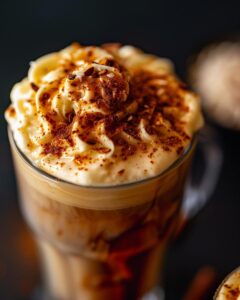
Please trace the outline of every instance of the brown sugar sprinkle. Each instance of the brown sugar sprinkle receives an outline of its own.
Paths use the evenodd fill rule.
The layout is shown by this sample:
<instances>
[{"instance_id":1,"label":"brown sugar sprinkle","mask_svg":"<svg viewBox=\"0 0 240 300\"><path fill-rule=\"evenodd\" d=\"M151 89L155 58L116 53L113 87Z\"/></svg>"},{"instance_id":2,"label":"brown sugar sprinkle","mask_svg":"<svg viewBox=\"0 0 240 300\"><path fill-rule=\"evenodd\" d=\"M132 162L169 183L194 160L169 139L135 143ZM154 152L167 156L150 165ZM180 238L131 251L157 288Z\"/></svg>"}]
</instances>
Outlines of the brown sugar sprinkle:
<instances>
[{"instance_id":1,"label":"brown sugar sprinkle","mask_svg":"<svg viewBox=\"0 0 240 300\"><path fill-rule=\"evenodd\" d=\"M74 144L71 134L71 127L69 126L61 125L63 126L58 126L58 128L54 130L52 130L52 134L53 134L56 140L59 139L66 140L71 147L75 146L74 145Z\"/></svg>"},{"instance_id":2,"label":"brown sugar sprinkle","mask_svg":"<svg viewBox=\"0 0 240 300\"><path fill-rule=\"evenodd\" d=\"M49 94L51 93L46 92L44 93L40 96L40 102L41 102L43 106L45 106L47 102L51 95Z\"/></svg>"},{"instance_id":3,"label":"brown sugar sprinkle","mask_svg":"<svg viewBox=\"0 0 240 300\"><path fill-rule=\"evenodd\" d=\"M48 155L46 154L51 154L55 156L59 157L61 156L63 151L65 151L66 148L59 145L54 145L54 143L45 143L43 146L43 154Z\"/></svg>"},{"instance_id":4,"label":"brown sugar sprinkle","mask_svg":"<svg viewBox=\"0 0 240 300\"><path fill-rule=\"evenodd\" d=\"M76 77L76 75L74 74L70 74L72 73L68 74L67 78L70 80L74 80Z\"/></svg>"},{"instance_id":5,"label":"brown sugar sprinkle","mask_svg":"<svg viewBox=\"0 0 240 300\"><path fill-rule=\"evenodd\" d=\"M9 116L11 117L15 117L16 113L16 111L14 107L12 106L10 106L7 111L8 111Z\"/></svg>"},{"instance_id":6,"label":"brown sugar sprinkle","mask_svg":"<svg viewBox=\"0 0 240 300\"><path fill-rule=\"evenodd\" d=\"M234 287L230 285L226 284L224 284L224 286L227 290L227 296L228 298L226 299L233 300L237 299L238 296L240 296L240 289L238 287Z\"/></svg>"},{"instance_id":7,"label":"brown sugar sprinkle","mask_svg":"<svg viewBox=\"0 0 240 300\"><path fill-rule=\"evenodd\" d=\"M49 113L45 113L47 114L42 117L46 117L45 118L48 122L50 124L54 127L52 128L55 128L56 124L57 123L55 119L54 120L55 114L52 112L47 112Z\"/></svg>"},{"instance_id":8,"label":"brown sugar sprinkle","mask_svg":"<svg viewBox=\"0 0 240 300\"><path fill-rule=\"evenodd\" d=\"M44 153L60 156L65 149L66 145L63 141L67 142L71 146L73 146L72 135L73 134L72 127L73 122L77 121L81 130L81 135L79 132L79 138L91 145L93 150L103 153L109 153L110 149L100 145L98 141L93 138L91 133L102 123L104 126L105 133L120 149L120 155L121 159L125 160L130 156L135 154L137 150L142 152L146 152L148 148L147 144L141 141L141 136L139 130L140 121L144 119L145 129L149 135L155 135L159 147L167 151L175 150L180 156L184 148L183 143L190 138L184 130L184 123L180 120L181 114L187 113L189 109L184 100L187 89L185 85L177 80L174 76L167 74L162 75L143 70L135 71L128 80L129 75L123 66L119 65L117 61L113 59L106 59L98 63L118 69L112 73L112 77L108 77L108 70L100 71L93 67L88 68L82 77L69 73L67 78L71 81L71 85L77 88L71 91L71 101L77 101L81 100L82 105L88 105L81 98L80 90L83 86L94 92L90 103L95 105L103 111L103 113L97 112L91 113L87 112L81 113L70 112L66 114L65 121L59 124L53 111L49 112L44 116L52 127L52 143L48 143L44 145ZM136 140L136 145L132 145L121 138L121 132L124 132ZM75 161L81 168L84 163L90 160L88 156L76 156ZM102 47L111 53L116 52L120 45L116 44L107 44ZM41 95L40 100L44 106L51 97L51 94L46 92ZM150 152L150 159L152 158L157 149L157 147ZM128 108L131 104L135 105L133 110L129 112ZM88 54L89 60L91 60L92 54Z\"/></svg>"},{"instance_id":9,"label":"brown sugar sprinkle","mask_svg":"<svg viewBox=\"0 0 240 300\"><path fill-rule=\"evenodd\" d=\"M79 166L79 170L83 170L84 169L86 164L91 163L93 162L93 158L87 154L83 154L81 155L76 155L74 159L75 163Z\"/></svg>"},{"instance_id":10,"label":"brown sugar sprinkle","mask_svg":"<svg viewBox=\"0 0 240 300\"><path fill-rule=\"evenodd\" d=\"M138 144L138 147L141 151L142 152L144 153L147 152L147 148L148 148L147 144L143 142L142 142ZM157 149L156 148L152 149L154 150L155 153L155 150L153 149L156 149L157 152Z\"/></svg>"},{"instance_id":11,"label":"brown sugar sprinkle","mask_svg":"<svg viewBox=\"0 0 240 300\"><path fill-rule=\"evenodd\" d=\"M125 132L136 139L136 140L140 140L140 136L139 129L133 126L131 125L133 124L123 124L126 126L123 126L124 130L124 132Z\"/></svg>"},{"instance_id":12,"label":"brown sugar sprinkle","mask_svg":"<svg viewBox=\"0 0 240 300\"><path fill-rule=\"evenodd\" d=\"M107 59L105 63L106 65L112 67L116 66L116 62L115 61L111 59Z\"/></svg>"},{"instance_id":13,"label":"brown sugar sprinkle","mask_svg":"<svg viewBox=\"0 0 240 300\"><path fill-rule=\"evenodd\" d=\"M126 142L126 144L122 146L121 153L121 157L122 157L124 161L125 159L126 161L127 157L134 155L137 150L137 147L135 145L127 144Z\"/></svg>"},{"instance_id":14,"label":"brown sugar sprinkle","mask_svg":"<svg viewBox=\"0 0 240 300\"><path fill-rule=\"evenodd\" d=\"M119 175L123 175L123 174L125 171L125 169L122 169L119 171L118 172Z\"/></svg>"},{"instance_id":15,"label":"brown sugar sprinkle","mask_svg":"<svg viewBox=\"0 0 240 300\"><path fill-rule=\"evenodd\" d=\"M151 160L154 154L154 151L150 152L150 154L148 156Z\"/></svg>"},{"instance_id":16,"label":"brown sugar sprinkle","mask_svg":"<svg viewBox=\"0 0 240 300\"><path fill-rule=\"evenodd\" d=\"M84 74L86 76L91 76L92 75L94 71L94 67L91 67L85 71Z\"/></svg>"},{"instance_id":17,"label":"brown sugar sprinkle","mask_svg":"<svg viewBox=\"0 0 240 300\"><path fill-rule=\"evenodd\" d=\"M163 144L170 148L174 147L172 148L174 148L179 145L181 145L182 141L179 137L175 136L171 136L162 138L161 140L163 143Z\"/></svg>"},{"instance_id":18,"label":"brown sugar sprinkle","mask_svg":"<svg viewBox=\"0 0 240 300\"><path fill-rule=\"evenodd\" d=\"M183 153L184 149L183 145L182 147L181 145L177 150L177 154L180 155Z\"/></svg>"},{"instance_id":19,"label":"brown sugar sprinkle","mask_svg":"<svg viewBox=\"0 0 240 300\"><path fill-rule=\"evenodd\" d=\"M39 88L35 83L31 82L30 85L32 89L36 92L37 92Z\"/></svg>"},{"instance_id":20,"label":"brown sugar sprinkle","mask_svg":"<svg viewBox=\"0 0 240 300\"><path fill-rule=\"evenodd\" d=\"M104 147L97 147L92 149L100 153L106 154L112 151L111 150L111 149Z\"/></svg>"}]
</instances>

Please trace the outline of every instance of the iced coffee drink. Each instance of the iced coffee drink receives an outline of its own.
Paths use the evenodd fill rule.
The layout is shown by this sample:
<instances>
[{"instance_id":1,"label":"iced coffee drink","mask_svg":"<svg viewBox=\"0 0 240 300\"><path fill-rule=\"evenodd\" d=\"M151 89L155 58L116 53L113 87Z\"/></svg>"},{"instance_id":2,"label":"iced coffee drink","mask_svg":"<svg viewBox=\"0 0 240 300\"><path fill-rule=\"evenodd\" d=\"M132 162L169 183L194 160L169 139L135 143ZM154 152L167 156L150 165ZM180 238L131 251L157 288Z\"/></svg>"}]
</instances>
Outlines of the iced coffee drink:
<instances>
[{"instance_id":1,"label":"iced coffee drink","mask_svg":"<svg viewBox=\"0 0 240 300\"><path fill-rule=\"evenodd\" d=\"M185 181L195 144L195 134L203 124L198 97L187 89L185 85L176 78L170 61L147 54L131 46L123 46L116 44L106 44L99 47L74 44L60 51L44 56L31 63L27 77L15 85L11 93L12 103L6 111L6 118L9 124L9 135L17 176L23 213L33 232L39 248L43 272L46 299L63 300L129 300L140 299L158 284L161 267L167 245L179 221L182 196Z\"/></svg>"}]
</instances>

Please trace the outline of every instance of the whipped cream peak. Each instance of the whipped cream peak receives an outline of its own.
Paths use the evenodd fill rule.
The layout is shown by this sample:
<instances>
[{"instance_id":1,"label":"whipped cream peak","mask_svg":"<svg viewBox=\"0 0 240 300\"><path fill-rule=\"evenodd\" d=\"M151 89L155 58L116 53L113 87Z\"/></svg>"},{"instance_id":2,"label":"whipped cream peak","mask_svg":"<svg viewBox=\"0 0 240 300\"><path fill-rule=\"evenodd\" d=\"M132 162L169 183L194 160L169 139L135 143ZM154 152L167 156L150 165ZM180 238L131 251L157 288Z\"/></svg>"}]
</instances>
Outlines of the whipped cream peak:
<instances>
[{"instance_id":1,"label":"whipped cream peak","mask_svg":"<svg viewBox=\"0 0 240 300\"><path fill-rule=\"evenodd\" d=\"M60 51L46 55L31 63L27 78L15 85L11 93L12 103L5 114L13 132L15 141L19 147L38 167L55 176L73 182L81 184L116 184L138 180L158 174L176 160L190 143L192 135L202 126L202 118L198 98L191 92L174 75L172 65L168 60L147 54L131 46L121 46L117 44L106 44L99 47L91 46L85 47L75 43Z\"/></svg>"}]
</instances>

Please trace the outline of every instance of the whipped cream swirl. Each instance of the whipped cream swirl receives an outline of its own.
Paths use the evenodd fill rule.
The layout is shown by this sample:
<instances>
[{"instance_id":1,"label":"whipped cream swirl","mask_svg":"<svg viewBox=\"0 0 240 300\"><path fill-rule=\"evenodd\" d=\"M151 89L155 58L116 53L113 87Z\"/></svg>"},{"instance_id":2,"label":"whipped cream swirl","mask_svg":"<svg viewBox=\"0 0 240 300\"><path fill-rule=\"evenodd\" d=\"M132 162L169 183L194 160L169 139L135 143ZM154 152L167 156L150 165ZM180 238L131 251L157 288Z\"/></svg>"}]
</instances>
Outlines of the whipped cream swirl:
<instances>
[{"instance_id":1,"label":"whipped cream swirl","mask_svg":"<svg viewBox=\"0 0 240 300\"><path fill-rule=\"evenodd\" d=\"M157 175L174 162L189 144L192 136L202 125L202 117L198 98L192 93L174 76L172 65L168 60L159 58L142 52L134 47L115 44L106 44L100 47L91 46L87 48L76 43L58 52L46 55L31 63L27 78L16 84L11 93L12 103L6 112L5 116L13 132L14 138L21 151L38 167L55 176L77 184L92 185L117 184L130 182Z\"/></svg>"}]
</instances>

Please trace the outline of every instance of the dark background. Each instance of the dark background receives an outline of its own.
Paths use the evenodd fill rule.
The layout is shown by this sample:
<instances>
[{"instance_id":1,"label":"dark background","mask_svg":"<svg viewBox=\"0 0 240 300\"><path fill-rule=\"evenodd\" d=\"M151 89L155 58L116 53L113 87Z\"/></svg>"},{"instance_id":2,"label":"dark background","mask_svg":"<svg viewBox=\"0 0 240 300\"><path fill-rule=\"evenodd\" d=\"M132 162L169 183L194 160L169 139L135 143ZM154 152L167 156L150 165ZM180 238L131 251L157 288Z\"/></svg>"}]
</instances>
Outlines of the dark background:
<instances>
[{"instance_id":1,"label":"dark background","mask_svg":"<svg viewBox=\"0 0 240 300\"><path fill-rule=\"evenodd\" d=\"M171 58L175 62L177 71L183 79L185 77L188 58L203 45L210 41L229 35L240 33L240 1L151 1L96 1L92 0L66 1L30 1L0 1L0 8L0 130L0 299L12 300L27 299L39 278L33 242L29 239L29 234L21 218L17 204L17 198L13 171L6 134L6 124L2 114L9 103L9 93L13 84L25 76L29 66L29 61L49 52L57 50L76 40L84 44L98 44L115 41L140 47L146 51ZM216 286L225 275L240 264L239 214L240 210L240 193L239 182L240 150L239 133L222 128L216 127L221 137L224 154L224 163L219 183L208 205L196 219L183 237L171 246L167 259L164 280L166 288L167 300L180 300L192 278L199 268L206 265L214 267L217 273ZM211 299L211 294L205 299Z\"/></svg>"}]
</instances>

